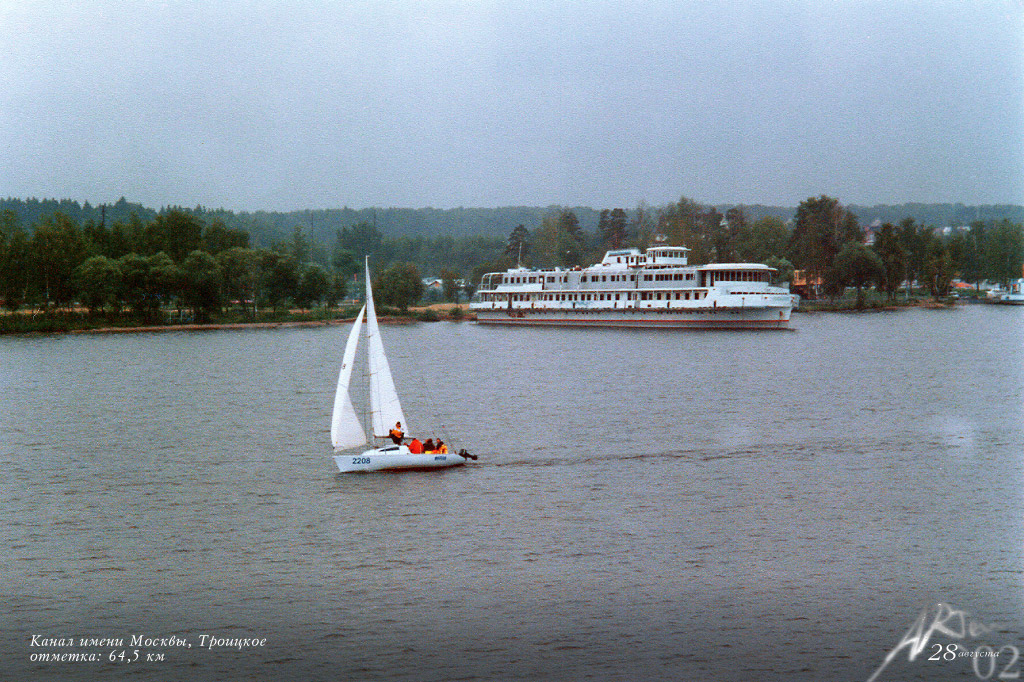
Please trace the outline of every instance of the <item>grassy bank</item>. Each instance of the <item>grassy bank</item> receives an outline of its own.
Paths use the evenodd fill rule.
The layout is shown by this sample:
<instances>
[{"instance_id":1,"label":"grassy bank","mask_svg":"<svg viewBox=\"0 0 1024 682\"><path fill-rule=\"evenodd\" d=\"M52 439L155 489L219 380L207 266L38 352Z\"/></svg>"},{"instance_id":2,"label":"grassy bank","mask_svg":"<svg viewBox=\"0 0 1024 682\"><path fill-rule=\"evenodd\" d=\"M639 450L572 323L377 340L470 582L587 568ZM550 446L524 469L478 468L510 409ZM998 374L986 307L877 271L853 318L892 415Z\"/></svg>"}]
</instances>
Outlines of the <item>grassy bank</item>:
<instances>
[{"instance_id":1,"label":"grassy bank","mask_svg":"<svg viewBox=\"0 0 1024 682\"><path fill-rule=\"evenodd\" d=\"M0 334L38 334L114 332L185 331L210 329L257 328L288 326L310 326L345 323L353 320L359 312L360 305L331 309L266 311L255 314L238 310L229 310L213 316L206 322L196 322L187 314L167 310L150 319L142 319L130 314L98 313L92 314L84 310L32 310L0 314ZM413 308L406 311L384 307L378 308L378 318L381 323L403 324L416 321L467 320L476 318L465 307L448 304Z\"/></svg>"},{"instance_id":2,"label":"grassy bank","mask_svg":"<svg viewBox=\"0 0 1024 682\"><path fill-rule=\"evenodd\" d=\"M835 299L801 300L800 304L796 311L805 313L818 312L892 311L914 307L946 307L954 305L961 300L953 298L947 298L939 300L923 292L916 292L907 297L904 293L891 300L885 295L874 291L866 291L864 295L863 305L858 306L856 292L848 292L844 295Z\"/></svg>"}]
</instances>

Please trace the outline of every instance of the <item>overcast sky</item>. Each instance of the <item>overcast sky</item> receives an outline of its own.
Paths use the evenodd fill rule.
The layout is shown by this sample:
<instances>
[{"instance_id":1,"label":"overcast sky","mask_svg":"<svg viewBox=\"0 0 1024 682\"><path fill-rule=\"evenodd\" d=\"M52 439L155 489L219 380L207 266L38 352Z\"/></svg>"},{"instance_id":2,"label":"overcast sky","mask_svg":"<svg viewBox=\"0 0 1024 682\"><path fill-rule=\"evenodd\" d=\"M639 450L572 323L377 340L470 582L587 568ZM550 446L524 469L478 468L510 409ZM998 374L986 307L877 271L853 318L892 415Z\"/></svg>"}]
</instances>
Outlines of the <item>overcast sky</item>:
<instances>
[{"instance_id":1,"label":"overcast sky","mask_svg":"<svg viewBox=\"0 0 1024 682\"><path fill-rule=\"evenodd\" d=\"M97 203L128 199L156 207L173 204L242 210L385 206L442 208L557 204L631 208L641 201L657 206L687 196L702 202L795 205L807 197L826 193L848 204L921 202L1024 203L1024 4L1019 0L969 2L661 0L622 2L574 0L258 2L153 2L0 0L0 196L69 198Z\"/></svg>"}]
</instances>

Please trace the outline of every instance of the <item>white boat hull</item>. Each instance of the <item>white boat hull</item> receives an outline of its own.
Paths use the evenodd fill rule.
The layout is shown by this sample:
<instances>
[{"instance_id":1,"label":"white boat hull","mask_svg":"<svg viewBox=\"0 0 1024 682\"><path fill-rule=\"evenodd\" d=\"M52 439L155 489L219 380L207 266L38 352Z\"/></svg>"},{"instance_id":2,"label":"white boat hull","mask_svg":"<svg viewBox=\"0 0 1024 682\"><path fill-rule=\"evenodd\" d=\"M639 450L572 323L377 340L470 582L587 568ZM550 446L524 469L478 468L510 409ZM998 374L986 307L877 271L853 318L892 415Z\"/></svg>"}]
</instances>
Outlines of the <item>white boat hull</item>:
<instances>
[{"instance_id":1,"label":"white boat hull","mask_svg":"<svg viewBox=\"0 0 1024 682\"><path fill-rule=\"evenodd\" d=\"M703 329L785 329L789 327L792 307L711 307L669 308L592 309L563 310L538 308L526 309L476 309L477 321L483 324L565 326Z\"/></svg>"},{"instance_id":2,"label":"white boat hull","mask_svg":"<svg viewBox=\"0 0 1024 682\"><path fill-rule=\"evenodd\" d=\"M368 450L359 454L335 454L334 459L341 473L399 470L421 470L460 466L466 463L466 458L456 453L429 453L416 454L410 452L406 445L400 446L388 446L377 449Z\"/></svg>"}]
</instances>

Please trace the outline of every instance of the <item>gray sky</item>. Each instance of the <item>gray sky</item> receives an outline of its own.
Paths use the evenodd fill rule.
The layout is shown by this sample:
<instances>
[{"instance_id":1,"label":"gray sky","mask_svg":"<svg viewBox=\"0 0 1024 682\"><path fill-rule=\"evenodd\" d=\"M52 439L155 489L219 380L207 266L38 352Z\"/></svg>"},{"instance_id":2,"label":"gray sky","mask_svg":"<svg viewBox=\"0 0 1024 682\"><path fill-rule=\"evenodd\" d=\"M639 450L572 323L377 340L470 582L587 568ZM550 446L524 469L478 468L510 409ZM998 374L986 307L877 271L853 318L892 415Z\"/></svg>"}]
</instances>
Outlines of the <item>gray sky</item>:
<instances>
[{"instance_id":1,"label":"gray sky","mask_svg":"<svg viewBox=\"0 0 1024 682\"><path fill-rule=\"evenodd\" d=\"M385 206L587 205L597 208L664 204L685 195L699 201L793 205L810 196L829 194L848 204L921 202L1024 203L1024 5L1021 0L956 2L862 1L521 1L153 2L0 0L0 196L70 198L97 203L126 198L156 207L171 204L242 210Z\"/></svg>"}]
</instances>

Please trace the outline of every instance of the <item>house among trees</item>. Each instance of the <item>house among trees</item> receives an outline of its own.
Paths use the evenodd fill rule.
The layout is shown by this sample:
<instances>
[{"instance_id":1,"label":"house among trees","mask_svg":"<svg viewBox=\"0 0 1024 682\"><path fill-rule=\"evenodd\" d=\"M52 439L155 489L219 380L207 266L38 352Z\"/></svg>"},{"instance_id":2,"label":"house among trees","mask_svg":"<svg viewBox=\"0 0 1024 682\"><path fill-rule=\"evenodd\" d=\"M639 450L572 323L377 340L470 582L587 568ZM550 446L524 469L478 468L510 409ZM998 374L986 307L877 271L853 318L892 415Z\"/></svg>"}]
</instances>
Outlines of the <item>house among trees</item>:
<instances>
[{"instance_id":1,"label":"house among trees","mask_svg":"<svg viewBox=\"0 0 1024 682\"><path fill-rule=\"evenodd\" d=\"M798 294L804 299L812 300L816 299L820 296L823 289L824 282L822 277L810 276L808 270L794 270L790 289L793 293Z\"/></svg>"}]
</instances>

